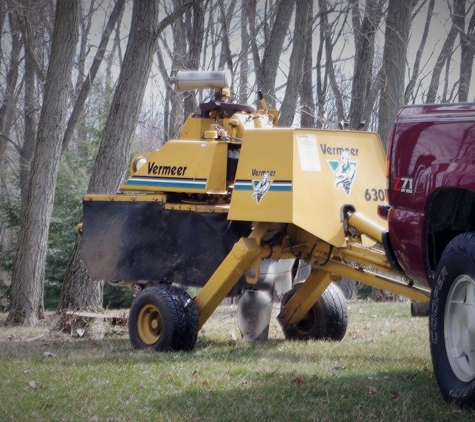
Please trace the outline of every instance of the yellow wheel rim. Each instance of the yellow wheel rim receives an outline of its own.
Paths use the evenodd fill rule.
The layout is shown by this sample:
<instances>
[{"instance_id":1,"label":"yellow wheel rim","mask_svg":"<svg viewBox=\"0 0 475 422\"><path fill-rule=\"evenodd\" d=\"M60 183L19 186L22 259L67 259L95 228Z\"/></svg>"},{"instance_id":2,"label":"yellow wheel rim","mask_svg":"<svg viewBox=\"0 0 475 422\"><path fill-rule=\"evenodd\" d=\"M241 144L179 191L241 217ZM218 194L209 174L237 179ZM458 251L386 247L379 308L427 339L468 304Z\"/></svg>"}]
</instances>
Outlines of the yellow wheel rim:
<instances>
[{"instance_id":1,"label":"yellow wheel rim","mask_svg":"<svg viewBox=\"0 0 475 422\"><path fill-rule=\"evenodd\" d=\"M157 307L153 305L149 304L141 308L137 317L137 328L138 334L140 338L144 343L148 345L152 345L156 343L160 338L162 330L162 318L160 313Z\"/></svg>"}]
</instances>

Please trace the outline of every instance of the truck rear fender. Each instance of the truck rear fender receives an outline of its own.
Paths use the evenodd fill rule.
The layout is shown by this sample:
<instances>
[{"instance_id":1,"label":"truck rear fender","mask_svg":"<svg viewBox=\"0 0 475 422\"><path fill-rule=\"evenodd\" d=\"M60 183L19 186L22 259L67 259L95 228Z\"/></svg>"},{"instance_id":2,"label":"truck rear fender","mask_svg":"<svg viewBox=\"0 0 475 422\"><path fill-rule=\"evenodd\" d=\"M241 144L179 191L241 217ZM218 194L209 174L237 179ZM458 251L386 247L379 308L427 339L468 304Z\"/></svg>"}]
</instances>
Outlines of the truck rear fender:
<instances>
[{"instance_id":1,"label":"truck rear fender","mask_svg":"<svg viewBox=\"0 0 475 422\"><path fill-rule=\"evenodd\" d=\"M469 190L456 188L440 188L431 193L427 201L425 210L424 233L424 247L426 259L426 264L431 272L435 271L443 251L449 242L457 235L466 232L475 231L475 220L474 216L475 208L475 192Z\"/></svg>"}]
</instances>

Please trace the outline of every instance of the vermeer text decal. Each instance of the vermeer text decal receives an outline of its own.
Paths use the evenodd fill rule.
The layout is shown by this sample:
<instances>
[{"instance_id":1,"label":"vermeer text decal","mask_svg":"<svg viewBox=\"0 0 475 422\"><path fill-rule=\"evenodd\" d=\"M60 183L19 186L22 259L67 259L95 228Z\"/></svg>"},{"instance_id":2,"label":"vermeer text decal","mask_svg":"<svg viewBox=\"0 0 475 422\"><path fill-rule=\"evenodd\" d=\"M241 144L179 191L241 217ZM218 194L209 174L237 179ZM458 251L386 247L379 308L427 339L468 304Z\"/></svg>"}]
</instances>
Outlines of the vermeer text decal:
<instances>
[{"instance_id":1,"label":"vermeer text decal","mask_svg":"<svg viewBox=\"0 0 475 422\"><path fill-rule=\"evenodd\" d=\"M264 174L267 174L267 176L275 176L276 172L277 171L270 170L266 170L252 169L252 176L255 177L264 176Z\"/></svg>"},{"instance_id":2,"label":"vermeer text decal","mask_svg":"<svg viewBox=\"0 0 475 422\"><path fill-rule=\"evenodd\" d=\"M164 166L156 165L155 162L150 162L152 163L148 163L148 174L167 176L169 175L172 176L184 176L187 169L187 167L185 166Z\"/></svg>"},{"instance_id":3,"label":"vermeer text decal","mask_svg":"<svg viewBox=\"0 0 475 422\"><path fill-rule=\"evenodd\" d=\"M358 148L337 147L333 147L329 146L326 144L320 144L320 147L324 155L337 155L341 156L344 152L348 153L350 156L354 157L358 156Z\"/></svg>"}]
</instances>

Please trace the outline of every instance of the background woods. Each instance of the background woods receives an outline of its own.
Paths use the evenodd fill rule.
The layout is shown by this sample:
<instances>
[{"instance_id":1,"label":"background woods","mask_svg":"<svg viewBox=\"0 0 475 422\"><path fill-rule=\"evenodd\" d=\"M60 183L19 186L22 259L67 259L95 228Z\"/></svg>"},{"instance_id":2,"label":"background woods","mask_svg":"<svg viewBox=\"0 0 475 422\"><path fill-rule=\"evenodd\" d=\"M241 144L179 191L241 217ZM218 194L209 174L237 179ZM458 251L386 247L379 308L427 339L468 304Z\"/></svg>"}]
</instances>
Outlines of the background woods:
<instances>
[{"instance_id":1,"label":"background woods","mask_svg":"<svg viewBox=\"0 0 475 422\"><path fill-rule=\"evenodd\" d=\"M74 227L81 217L81 196L87 191L115 191L126 173L128 160L134 152L158 148L175 135L186 114L193 112L208 92L178 92L167 81L179 69L230 69L233 75L232 93L240 103L255 103L258 88L263 91L269 104L281 110L280 125L334 128L344 119L350 127L378 131L384 143L397 110L403 103L474 101L473 66L475 51L475 0L348 0L253 0L239 1L217 0L132 0L5 0L0 6L0 306L10 307L9 322L35 324L45 306L65 308L97 308L117 301L107 293L103 301L101 284L88 279L77 255Z\"/></svg>"}]
</instances>

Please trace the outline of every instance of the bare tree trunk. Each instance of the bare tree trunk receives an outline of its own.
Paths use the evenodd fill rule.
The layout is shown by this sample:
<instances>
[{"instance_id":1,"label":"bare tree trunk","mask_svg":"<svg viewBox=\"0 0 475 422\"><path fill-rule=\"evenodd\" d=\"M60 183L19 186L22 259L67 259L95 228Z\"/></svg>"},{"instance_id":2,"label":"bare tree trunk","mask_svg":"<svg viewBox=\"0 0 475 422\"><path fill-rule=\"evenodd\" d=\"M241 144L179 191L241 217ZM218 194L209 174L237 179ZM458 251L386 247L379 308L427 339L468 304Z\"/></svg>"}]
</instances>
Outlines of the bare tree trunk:
<instances>
[{"instance_id":1,"label":"bare tree trunk","mask_svg":"<svg viewBox=\"0 0 475 422\"><path fill-rule=\"evenodd\" d=\"M425 47L429 31L431 20L433 13L435 2L435 0L430 0L428 7L422 38L419 47L417 51L412 74L411 78L406 88L405 93L405 103L409 103L412 96L413 98L414 89L416 82L417 78L419 77L420 65L424 48Z\"/></svg>"},{"instance_id":2,"label":"bare tree trunk","mask_svg":"<svg viewBox=\"0 0 475 422\"><path fill-rule=\"evenodd\" d=\"M258 83L258 87L263 93L272 108L275 104L275 85L278 68L284 42L289 27L295 4L295 0L278 0L275 6L277 10L276 18L272 27L270 37L270 41L266 46L263 56L262 61L260 61L259 66L255 66L256 72L256 76Z\"/></svg>"},{"instance_id":3,"label":"bare tree trunk","mask_svg":"<svg viewBox=\"0 0 475 422\"><path fill-rule=\"evenodd\" d=\"M440 80L440 76L446 62L452 53L455 40L461 29L463 27L464 19L463 11L465 7L465 0L454 0L453 2L452 25L441 51L437 59L432 75L426 99L426 103L435 103Z\"/></svg>"},{"instance_id":4,"label":"bare tree trunk","mask_svg":"<svg viewBox=\"0 0 475 422\"><path fill-rule=\"evenodd\" d=\"M241 56L238 65L240 66L239 83L239 101L243 103L247 104L249 99L249 63L248 56L250 45L250 38L249 33L247 29L247 25L249 20L248 13L247 14L248 9L243 5L242 7L241 24L240 28L241 34Z\"/></svg>"},{"instance_id":5,"label":"bare tree trunk","mask_svg":"<svg viewBox=\"0 0 475 422\"><path fill-rule=\"evenodd\" d=\"M322 60L323 56L323 51L325 43L325 34L322 25L320 25L320 42L319 47L317 53L316 61L317 97L317 108L318 110L316 126L318 128L322 128L324 123L325 107L327 96L327 88L328 84L327 69L323 64Z\"/></svg>"},{"instance_id":6,"label":"bare tree trunk","mask_svg":"<svg viewBox=\"0 0 475 422\"><path fill-rule=\"evenodd\" d=\"M80 32L81 34L79 45L79 56L76 64L77 70L77 78L74 90L75 94L77 94L84 81L85 77L85 68L88 46L88 37L91 27L92 21L92 17L95 5L95 0L90 0L89 9L85 15L81 12Z\"/></svg>"},{"instance_id":7,"label":"bare tree trunk","mask_svg":"<svg viewBox=\"0 0 475 422\"><path fill-rule=\"evenodd\" d=\"M333 93L334 94L337 111L337 119L342 121L345 117L342 93L341 93L335 73L335 70L332 55L333 51L332 28L327 17L329 12L328 7L327 0L319 0L319 2L321 13L321 19L322 31L324 35L324 42L326 58L326 70Z\"/></svg>"},{"instance_id":8,"label":"bare tree trunk","mask_svg":"<svg viewBox=\"0 0 475 422\"><path fill-rule=\"evenodd\" d=\"M391 127L398 110L404 103L404 78L406 71L407 46L409 35L413 0L389 0L383 57L382 81L383 81L380 99L379 114L379 126L378 130L384 145L386 145Z\"/></svg>"},{"instance_id":9,"label":"bare tree trunk","mask_svg":"<svg viewBox=\"0 0 475 422\"><path fill-rule=\"evenodd\" d=\"M68 121L66 131L62 143L62 152L64 153L72 137L75 128L83 109L99 68L102 62L110 36L116 24L119 17L122 13L124 8L125 0L117 0L117 1L104 30L100 43L88 74L85 80L83 81L76 100L71 114Z\"/></svg>"},{"instance_id":10,"label":"bare tree trunk","mask_svg":"<svg viewBox=\"0 0 475 422\"><path fill-rule=\"evenodd\" d=\"M202 3L197 3L186 13L188 21L184 28L188 28L186 43L189 47L189 51L184 51L186 59L186 69L193 70L198 70L200 63L200 56L202 51L204 28L204 18L205 10ZM184 101L182 106L186 117L191 114L196 110L197 103L196 98L196 92L192 91L186 91L184 94Z\"/></svg>"},{"instance_id":11,"label":"bare tree trunk","mask_svg":"<svg viewBox=\"0 0 475 422\"><path fill-rule=\"evenodd\" d=\"M300 127L316 127L315 110L315 104L313 95L312 60L312 55L313 47L312 36L313 30L312 26L313 20L313 0L311 2L309 13L307 17L307 33L305 49L305 56L304 60L302 81L299 88L301 103Z\"/></svg>"},{"instance_id":12,"label":"bare tree trunk","mask_svg":"<svg viewBox=\"0 0 475 422\"><path fill-rule=\"evenodd\" d=\"M57 0L53 38L42 109L31 170L27 205L19 236L18 246L13 263L11 291L11 308L6 322L12 324L19 323L34 326L43 315L43 291L48 233L53 206L55 189L61 154L61 144L67 112L68 88L73 67L79 32L80 8L80 0Z\"/></svg>"},{"instance_id":13,"label":"bare tree trunk","mask_svg":"<svg viewBox=\"0 0 475 422\"><path fill-rule=\"evenodd\" d=\"M20 185L21 207L21 213L22 219L25 215L25 211L27 203L28 189L29 185L30 167L34 152L34 148L36 133L35 110L35 71L28 54L25 57L24 84L24 137L23 144L20 151Z\"/></svg>"},{"instance_id":14,"label":"bare tree trunk","mask_svg":"<svg viewBox=\"0 0 475 422\"><path fill-rule=\"evenodd\" d=\"M302 80L308 33L307 29L309 21L308 17L313 1L311 0L301 0L297 2L296 8L295 25L292 51L290 59L290 64L289 73L287 79L287 84L279 118L279 124L283 126L291 126L294 120L296 109L300 85Z\"/></svg>"},{"instance_id":15,"label":"bare tree trunk","mask_svg":"<svg viewBox=\"0 0 475 422\"><path fill-rule=\"evenodd\" d=\"M12 11L9 15L9 21L12 34L12 45L10 57L10 63L7 75L6 86L3 101L0 110L0 162L1 162L9 140L10 132L13 121L14 112L17 100L15 91L17 86L19 67L20 63L19 58L22 45L20 38L20 21L16 12Z\"/></svg>"},{"instance_id":16,"label":"bare tree trunk","mask_svg":"<svg viewBox=\"0 0 475 422\"><path fill-rule=\"evenodd\" d=\"M353 29L355 42L355 51L354 68L352 84L351 102L348 116L350 128L357 128L361 122L369 120L369 116L363 114L373 80L373 65L375 45L375 37L380 24L383 12L382 10L384 1L380 0L370 0L366 2L365 16L361 22L360 13L357 0L352 0Z\"/></svg>"},{"instance_id":17,"label":"bare tree trunk","mask_svg":"<svg viewBox=\"0 0 475 422\"><path fill-rule=\"evenodd\" d=\"M169 109L168 133L167 134L169 139L175 137L184 119L185 114L183 109L184 97L184 93L179 91L175 90L173 86L169 85L167 87L167 97L169 98L170 106L166 105ZM180 17L174 24L172 27L173 35L173 47L172 68L174 72L180 69L186 69L186 35L182 28L185 24L184 19ZM174 76L173 74L169 76Z\"/></svg>"},{"instance_id":18,"label":"bare tree trunk","mask_svg":"<svg viewBox=\"0 0 475 422\"><path fill-rule=\"evenodd\" d=\"M0 1L0 34L3 34L3 28L7 10L7 7L6 2L2 1L1 3ZM0 42L0 70L1 68L1 64L3 56L2 44Z\"/></svg>"},{"instance_id":19,"label":"bare tree trunk","mask_svg":"<svg viewBox=\"0 0 475 422\"><path fill-rule=\"evenodd\" d=\"M468 97L471 81L473 74L473 65L475 53L475 8L472 2L473 11L472 9L472 15L469 21L467 30L461 31L460 34L461 51L460 74L460 81L458 93L458 102L464 102L468 101ZM464 24L463 28L465 28Z\"/></svg>"},{"instance_id":20,"label":"bare tree trunk","mask_svg":"<svg viewBox=\"0 0 475 422\"><path fill-rule=\"evenodd\" d=\"M132 139L137 122L152 63L157 47L159 33L197 2L187 2L165 19L159 23L159 0L144 2L140 0L134 0L130 35L123 61L117 87L112 103L89 183L88 193L115 193L121 183L129 158ZM86 309L98 310L102 308L102 282L92 280L87 273L87 269L80 257L80 239L78 236L74 249L64 280L58 311Z\"/></svg>"},{"instance_id":21,"label":"bare tree trunk","mask_svg":"<svg viewBox=\"0 0 475 422\"><path fill-rule=\"evenodd\" d=\"M224 69L225 65L229 71L233 72L233 62L230 44L229 24L232 18L236 4L233 1L228 7L228 12L226 13L224 4L224 0L219 0L219 7L221 15L222 27L222 36L221 51L218 69Z\"/></svg>"}]
</instances>

